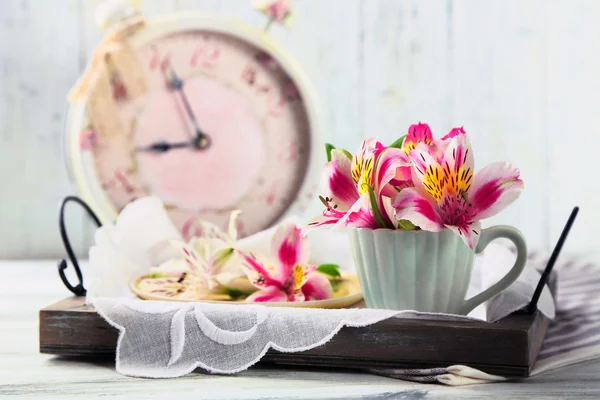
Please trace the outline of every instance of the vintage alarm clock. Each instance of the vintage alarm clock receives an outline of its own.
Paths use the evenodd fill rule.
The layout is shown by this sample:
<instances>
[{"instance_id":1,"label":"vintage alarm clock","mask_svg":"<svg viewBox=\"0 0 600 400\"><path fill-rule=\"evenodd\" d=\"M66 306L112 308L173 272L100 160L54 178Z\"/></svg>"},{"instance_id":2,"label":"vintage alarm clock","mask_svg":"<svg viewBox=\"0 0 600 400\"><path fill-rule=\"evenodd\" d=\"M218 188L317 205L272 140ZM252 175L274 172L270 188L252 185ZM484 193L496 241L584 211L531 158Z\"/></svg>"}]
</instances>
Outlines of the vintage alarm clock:
<instances>
[{"instance_id":1,"label":"vintage alarm clock","mask_svg":"<svg viewBox=\"0 0 600 400\"><path fill-rule=\"evenodd\" d=\"M264 229L290 214L301 215L315 198L322 159L315 94L308 77L290 53L270 38L266 32L242 22L219 16L187 12L147 21L131 3L124 1L107 1L100 10L100 23L111 26L93 54L85 72L69 94L71 104L66 127L66 158L71 177L79 193L104 223L115 219L121 209L140 196L154 195L162 199L171 219L185 237L193 237L198 220L205 220L226 228L232 210L241 210L238 228L242 237ZM263 9L271 21L283 21L290 16L289 6L284 0L265 2Z\"/></svg>"}]
</instances>

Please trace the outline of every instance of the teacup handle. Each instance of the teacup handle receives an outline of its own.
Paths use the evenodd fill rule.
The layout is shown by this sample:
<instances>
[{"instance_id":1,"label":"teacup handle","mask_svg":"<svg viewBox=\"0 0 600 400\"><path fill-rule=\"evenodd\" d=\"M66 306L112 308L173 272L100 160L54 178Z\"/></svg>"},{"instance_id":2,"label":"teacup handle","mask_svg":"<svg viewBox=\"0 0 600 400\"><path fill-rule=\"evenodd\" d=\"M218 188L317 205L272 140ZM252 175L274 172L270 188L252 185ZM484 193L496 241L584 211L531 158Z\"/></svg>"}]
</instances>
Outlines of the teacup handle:
<instances>
[{"instance_id":1,"label":"teacup handle","mask_svg":"<svg viewBox=\"0 0 600 400\"><path fill-rule=\"evenodd\" d=\"M522 272L525 266L527 258L527 246L524 238L521 232L515 228L510 226L494 226L483 230L479 241L474 252L479 253L486 248L489 243L498 238L506 238L512 241L515 245L517 249L517 258L512 268L501 280L482 292L466 300L461 310L461 315L466 315L478 306L502 291L515 282Z\"/></svg>"}]
</instances>

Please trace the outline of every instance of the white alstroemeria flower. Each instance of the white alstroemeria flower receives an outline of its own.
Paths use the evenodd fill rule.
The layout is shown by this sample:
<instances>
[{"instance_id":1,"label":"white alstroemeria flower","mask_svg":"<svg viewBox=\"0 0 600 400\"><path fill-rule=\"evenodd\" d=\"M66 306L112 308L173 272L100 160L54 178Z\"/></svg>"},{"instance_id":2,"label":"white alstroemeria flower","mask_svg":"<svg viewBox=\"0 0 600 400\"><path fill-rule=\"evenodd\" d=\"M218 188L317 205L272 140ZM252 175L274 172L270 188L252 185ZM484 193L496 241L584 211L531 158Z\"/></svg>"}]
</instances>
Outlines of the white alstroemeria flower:
<instances>
[{"instance_id":1,"label":"white alstroemeria flower","mask_svg":"<svg viewBox=\"0 0 600 400\"><path fill-rule=\"evenodd\" d=\"M206 298L214 294L229 293L233 290L248 293L256 290L247 280L243 271L241 261L234 252L237 236L236 221L240 213L238 209L231 213L227 234L217 226L205 221L199 222L199 236L192 237L188 243L176 240L170 241L171 245L179 251L180 256L166 261L159 266L152 269L150 277L140 282L140 289L156 295L171 297L179 299L199 299Z\"/></svg>"}]
</instances>

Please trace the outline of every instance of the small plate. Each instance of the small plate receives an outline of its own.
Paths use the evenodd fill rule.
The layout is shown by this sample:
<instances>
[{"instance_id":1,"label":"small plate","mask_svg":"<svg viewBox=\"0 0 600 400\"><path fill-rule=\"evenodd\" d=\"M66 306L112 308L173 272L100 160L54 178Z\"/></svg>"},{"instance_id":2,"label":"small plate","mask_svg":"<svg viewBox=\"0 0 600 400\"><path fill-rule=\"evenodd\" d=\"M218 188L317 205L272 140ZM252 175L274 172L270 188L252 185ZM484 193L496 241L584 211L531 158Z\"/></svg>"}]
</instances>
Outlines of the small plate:
<instances>
[{"instance_id":1,"label":"small plate","mask_svg":"<svg viewBox=\"0 0 600 400\"><path fill-rule=\"evenodd\" d=\"M318 308L333 309L346 308L357 303L363 299L363 297L357 275L342 272L342 280L338 282L332 298L324 300L319 300L300 302L245 302L244 299L237 300L231 299L229 295L225 294L215 294L203 299L175 299L170 297L151 294L141 291L137 286L140 281L147 278L150 275L144 275L137 278L131 282L130 287L134 294L140 298L145 300L166 301L195 302L241 304L258 304L270 307Z\"/></svg>"}]
</instances>

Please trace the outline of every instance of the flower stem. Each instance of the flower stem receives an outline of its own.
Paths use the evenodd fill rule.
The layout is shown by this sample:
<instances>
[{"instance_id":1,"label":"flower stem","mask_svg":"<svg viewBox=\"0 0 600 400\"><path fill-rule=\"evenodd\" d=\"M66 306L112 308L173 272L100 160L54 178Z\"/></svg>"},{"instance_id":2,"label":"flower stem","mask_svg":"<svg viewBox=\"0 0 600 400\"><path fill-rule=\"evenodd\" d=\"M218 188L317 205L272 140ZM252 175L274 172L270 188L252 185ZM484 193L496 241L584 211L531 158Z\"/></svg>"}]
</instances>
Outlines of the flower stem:
<instances>
[{"instance_id":1,"label":"flower stem","mask_svg":"<svg viewBox=\"0 0 600 400\"><path fill-rule=\"evenodd\" d=\"M376 222L382 228L386 228L386 225L384 221L378 206L375 194L372 187L369 187L368 190L371 204Z\"/></svg>"},{"instance_id":2,"label":"flower stem","mask_svg":"<svg viewBox=\"0 0 600 400\"><path fill-rule=\"evenodd\" d=\"M265 33L266 32L267 32L271 26L274 21L274 18L272 17L270 18L269 18L263 29Z\"/></svg>"}]
</instances>

